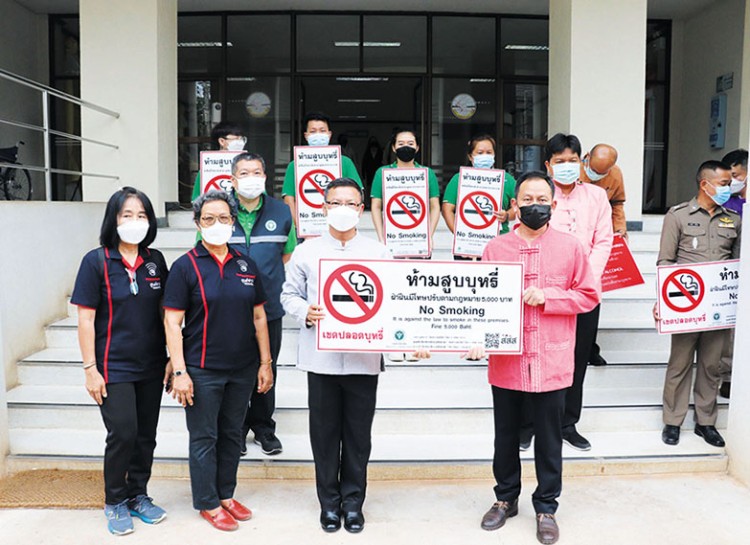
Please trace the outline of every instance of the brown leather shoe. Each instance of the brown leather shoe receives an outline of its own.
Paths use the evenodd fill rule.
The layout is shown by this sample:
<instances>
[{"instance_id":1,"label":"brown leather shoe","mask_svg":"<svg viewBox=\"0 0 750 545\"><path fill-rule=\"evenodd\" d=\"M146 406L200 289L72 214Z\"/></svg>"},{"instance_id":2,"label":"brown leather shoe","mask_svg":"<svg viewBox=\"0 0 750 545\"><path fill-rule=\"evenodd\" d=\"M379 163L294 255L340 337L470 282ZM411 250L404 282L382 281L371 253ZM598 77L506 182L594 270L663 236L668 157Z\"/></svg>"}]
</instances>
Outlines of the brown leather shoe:
<instances>
[{"instance_id":1,"label":"brown leather shoe","mask_svg":"<svg viewBox=\"0 0 750 545\"><path fill-rule=\"evenodd\" d=\"M537 538L539 542L545 545L555 544L559 538L559 529L553 514L547 513L539 513L537 516Z\"/></svg>"},{"instance_id":2,"label":"brown leather shoe","mask_svg":"<svg viewBox=\"0 0 750 545\"><path fill-rule=\"evenodd\" d=\"M482 529L489 531L496 530L502 527L508 518L518 515L518 500L517 498L511 502L503 501L495 502L488 512L483 516L481 524Z\"/></svg>"}]
</instances>

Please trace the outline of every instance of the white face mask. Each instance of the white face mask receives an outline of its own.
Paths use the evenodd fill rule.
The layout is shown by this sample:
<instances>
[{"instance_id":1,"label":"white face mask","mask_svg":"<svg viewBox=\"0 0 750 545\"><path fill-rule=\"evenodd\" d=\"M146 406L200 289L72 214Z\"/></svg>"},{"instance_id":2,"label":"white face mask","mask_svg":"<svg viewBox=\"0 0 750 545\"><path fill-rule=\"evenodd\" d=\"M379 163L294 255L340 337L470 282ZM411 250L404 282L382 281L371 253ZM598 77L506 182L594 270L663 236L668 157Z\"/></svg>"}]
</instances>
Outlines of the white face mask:
<instances>
[{"instance_id":1,"label":"white face mask","mask_svg":"<svg viewBox=\"0 0 750 545\"><path fill-rule=\"evenodd\" d=\"M335 208L329 208L327 211L327 224L339 232L346 232L357 226L360 218L359 212L347 206L340 206Z\"/></svg>"},{"instance_id":2,"label":"white face mask","mask_svg":"<svg viewBox=\"0 0 750 545\"><path fill-rule=\"evenodd\" d=\"M223 224L217 221L215 224L209 227L201 227L201 233L203 240L212 245L219 246L226 244L232 236L233 228L232 224Z\"/></svg>"},{"instance_id":3,"label":"white face mask","mask_svg":"<svg viewBox=\"0 0 750 545\"><path fill-rule=\"evenodd\" d=\"M131 221L126 221L117 226L117 233L122 241L128 244L140 244L145 238L150 226L148 220L129 220Z\"/></svg>"},{"instance_id":4,"label":"white face mask","mask_svg":"<svg viewBox=\"0 0 750 545\"><path fill-rule=\"evenodd\" d=\"M233 139L231 140L227 140L227 151L243 151L246 143L245 139Z\"/></svg>"},{"instance_id":5,"label":"white face mask","mask_svg":"<svg viewBox=\"0 0 750 545\"><path fill-rule=\"evenodd\" d=\"M239 195L247 199L254 199L261 195L265 191L266 177L264 176L245 176L247 177L237 178L237 191Z\"/></svg>"},{"instance_id":6,"label":"white face mask","mask_svg":"<svg viewBox=\"0 0 750 545\"><path fill-rule=\"evenodd\" d=\"M569 185L574 183L579 179L580 173L580 163L569 163L564 163L554 164L552 168L553 170L553 179L557 182L563 185Z\"/></svg>"},{"instance_id":7,"label":"white face mask","mask_svg":"<svg viewBox=\"0 0 750 545\"><path fill-rule=\"evenodd\" d=\"M730 190L732 194L736 194L742 191L744 188L746 184L746 180L741 180L734 178L733 177L730 186Z\"/></svg>"},{"instance_id":8,"label":"white face mask","mask_svg":"<svg viewBox=\"0 0 750 545\"><path fill-rule=\"evenodd\" d=\"M307 141L310 146L325 146L329 145L330 139L330 135L326 133L313 133L308 135Z\"/></svg>"}]
</instances>

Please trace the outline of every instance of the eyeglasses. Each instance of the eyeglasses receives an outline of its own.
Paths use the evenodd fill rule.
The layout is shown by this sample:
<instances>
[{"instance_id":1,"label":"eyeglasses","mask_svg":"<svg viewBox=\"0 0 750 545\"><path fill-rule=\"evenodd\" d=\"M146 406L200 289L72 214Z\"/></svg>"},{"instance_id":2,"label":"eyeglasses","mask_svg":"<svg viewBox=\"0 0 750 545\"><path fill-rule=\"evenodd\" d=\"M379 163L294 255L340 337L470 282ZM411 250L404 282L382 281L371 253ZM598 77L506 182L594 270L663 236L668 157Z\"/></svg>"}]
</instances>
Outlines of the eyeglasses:
<instances>
[{"instance_id":1,"label":"eyeglasses","mask_svg":"<svg viewBox=\"0 0 750 545\"><path fill-rule=\"evenodd\" d=\"M363 203L348 202L344 203L339 201L326 201L326 205L330 208L337 208L341 206L345 206L354 210L358 209Z\"/></svg>"},{"instance_id":2,"label":"eyeglasses","mask_svg":"<svg viewBox=\"0 0 750 545\"><path fill-rule=\"evenodd\" d=\"M223 215L219 216L202 216L200 219L201 223L206 226L209 227L215 224L218 218L219 223L224 224L230 224L232 221L232 217L229 215Z\"/></svg>"},{"instance_id":3,"label":"eyeglasses","mask_svg":"<svg viewBox=\"0 0 750 545\"><path fill-rule=\"evenodd\" d=\"M126 267L126 271L130 281L130 293L134 296L138 295L139 289L136 278L136 272Z\"/></svg>"}]
</instances>

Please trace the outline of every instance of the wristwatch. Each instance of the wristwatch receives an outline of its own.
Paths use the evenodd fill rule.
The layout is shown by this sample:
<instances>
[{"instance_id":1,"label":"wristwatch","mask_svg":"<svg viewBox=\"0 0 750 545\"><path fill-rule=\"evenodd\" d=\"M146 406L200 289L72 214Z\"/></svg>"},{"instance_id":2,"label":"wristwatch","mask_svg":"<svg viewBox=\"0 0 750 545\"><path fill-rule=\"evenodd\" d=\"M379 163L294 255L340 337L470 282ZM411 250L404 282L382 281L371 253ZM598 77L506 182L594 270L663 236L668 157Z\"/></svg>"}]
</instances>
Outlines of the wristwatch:
<instances>
[{"instance_id":1,"label":"wristwatch","mask_svg":"<svg viewBox=\"0 0 750 545\"><path fill-rule=\"evenodd\" d=\"M185 370L177 370L179 371L175 371L171 374L176 377L183 376L181 375L187 374L187 371Z\"/></svg>"}]
</instances>

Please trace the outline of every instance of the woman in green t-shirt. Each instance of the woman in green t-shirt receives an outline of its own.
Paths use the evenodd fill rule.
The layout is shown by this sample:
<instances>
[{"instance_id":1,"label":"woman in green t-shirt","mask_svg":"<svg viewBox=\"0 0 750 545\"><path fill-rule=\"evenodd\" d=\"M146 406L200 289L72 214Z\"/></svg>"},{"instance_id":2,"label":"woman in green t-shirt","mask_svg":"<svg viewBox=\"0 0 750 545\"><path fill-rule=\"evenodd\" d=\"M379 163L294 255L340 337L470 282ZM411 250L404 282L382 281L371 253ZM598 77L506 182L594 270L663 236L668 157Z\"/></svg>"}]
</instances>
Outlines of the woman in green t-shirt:
<instances>
[{"instance_id":1,"label":"woman in green t-shirt","mask_svg":"<svg viewBox=\"0 0 750 545\"><path fill-rule=\"evenodd\" d=\"M467 152L468 164L476 168L493 168L495 161L496 141L489 135L484 134L473 137L468 143ZM515 219L515 214L510 206L510 201L515 195L515 180L507 171L504 180L502 209L493 213L501 223L500 233L508 233L508 222ZM444 219L451 232L455 232L455 220L458 189L460 173L456 173L447 185L443 196L442 213ZM462 259L455 255L454 259Z\"/></svg>"},{"instance_id":2,"label":"woman in green t-shirt","mask_svg":"<svg viewBox=\"0 0 750 545\"><path fill-rule=\"evenodd\" d=\"M383 169L394 168L426 168L415 161L415 157L419 150L418 140L415 132L411 130L397 129L393 132L392 149L398 159L394 163L380 167L376 172L373 178L371 188L371 212L373 224L380 242L384 242L383 221L383 186L382 175ZM439 188L436 175L431 168L427 167L428 177L429 199L429 214L430 238L434 235L440 215Z\"/></svg>"}]
</instances>

